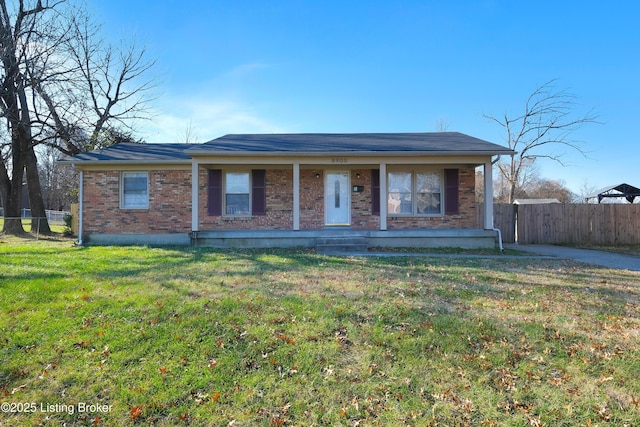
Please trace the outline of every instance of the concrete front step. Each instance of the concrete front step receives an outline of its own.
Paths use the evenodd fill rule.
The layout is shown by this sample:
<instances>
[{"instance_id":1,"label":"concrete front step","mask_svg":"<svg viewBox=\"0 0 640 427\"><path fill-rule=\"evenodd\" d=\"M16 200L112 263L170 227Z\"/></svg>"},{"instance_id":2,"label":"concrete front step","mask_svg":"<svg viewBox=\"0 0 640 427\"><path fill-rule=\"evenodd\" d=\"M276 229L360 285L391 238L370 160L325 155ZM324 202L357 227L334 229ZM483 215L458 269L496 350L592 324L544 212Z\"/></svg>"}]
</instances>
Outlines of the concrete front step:
<instances>
[{"instance_id":1,"label":"concrete front step","mask_svg":"<svg viewBox=\"0 0 640 427\"><path fill-rule=\"evenodd\" d=\"M368 239L361 237L329 237L325 238L317 238L316 250L323 253L332 252L366 252L369 246Z\"/></svg>"}]
</instances>

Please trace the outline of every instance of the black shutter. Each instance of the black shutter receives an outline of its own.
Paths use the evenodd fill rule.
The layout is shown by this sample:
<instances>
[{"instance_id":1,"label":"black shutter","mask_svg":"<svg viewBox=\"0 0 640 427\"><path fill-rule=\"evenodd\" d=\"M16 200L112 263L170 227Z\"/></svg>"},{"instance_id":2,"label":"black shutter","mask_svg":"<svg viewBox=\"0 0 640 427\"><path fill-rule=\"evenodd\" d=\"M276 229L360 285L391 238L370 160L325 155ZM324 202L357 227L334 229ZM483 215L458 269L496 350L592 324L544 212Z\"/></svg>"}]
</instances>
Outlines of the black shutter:
<instances>
[{"instance_id":1,"label":"black shutter","mask_svg":"<svg viewBox=\"0 0 640 427\"><path fill-rule=\"evenodd\" d=\"M252 170L252 215L263 216L261 215L266 215L266 170Z\"/></svg>"},{"instance_id":2,"label":"black shutter","mask_svg":"<svg viewBox=\"0 0 640 427\"><path fill-rule=\"evenodd\" d=\"M454 215L459 214L459 169L444 169L445 199L445 215Z\"/></svg>"},{"instance_id":3,"label":"black shutter","mask_svg":"<svg viewBox=\"0 0 640 427\"><path fill-rule=\"evenodd\" d=\"M208 210L208 215L213 216L220 216L222 213L222 171L218 169L213 170L208 170L208 185L207 194L208 198L207 202Z\"/></svg>"},{"instance_id":4,"label":"black shutter","mask_svg":"<svg viewBox=\"0 0 640 427\"><path fill-rule=\"evenodd\" d=\"M380 173L379 169L371 169L371 191L372 211L372 215L380 215Z\"/></svg>"}]
</instances>

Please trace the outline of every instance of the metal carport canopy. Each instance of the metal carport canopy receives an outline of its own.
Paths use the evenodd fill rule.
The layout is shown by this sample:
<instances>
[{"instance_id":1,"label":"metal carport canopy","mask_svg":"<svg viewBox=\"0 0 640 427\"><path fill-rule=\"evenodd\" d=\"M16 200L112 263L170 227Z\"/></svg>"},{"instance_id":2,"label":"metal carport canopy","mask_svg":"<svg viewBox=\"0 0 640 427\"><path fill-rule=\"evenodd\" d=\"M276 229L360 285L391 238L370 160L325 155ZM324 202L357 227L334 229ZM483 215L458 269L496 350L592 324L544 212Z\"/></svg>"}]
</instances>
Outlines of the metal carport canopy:
<instances>
[{"instance_id":1,"label":"metal carport canopy","mask_svg":"<svg viewBox=\"0 0 640 427\"><path fill-rule=\"evenodd\" d=\"M636 196L640 196L640 189L625 183L622 184L610 186L605 187L589 195L585 196L585 202L593 198L597 198L599 203L605 198L619 198L624 197L629 203L633 203Z\"/></svg>"}]
</instances>

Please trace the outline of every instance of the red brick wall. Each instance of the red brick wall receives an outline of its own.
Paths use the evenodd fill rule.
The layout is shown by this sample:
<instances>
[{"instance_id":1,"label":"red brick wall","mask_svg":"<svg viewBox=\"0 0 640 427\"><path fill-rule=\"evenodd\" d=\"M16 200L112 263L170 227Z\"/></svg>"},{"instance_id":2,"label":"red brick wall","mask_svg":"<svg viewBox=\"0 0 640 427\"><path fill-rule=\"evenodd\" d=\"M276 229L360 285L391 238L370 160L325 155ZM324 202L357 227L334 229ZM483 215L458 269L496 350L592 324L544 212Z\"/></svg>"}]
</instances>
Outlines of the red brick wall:
<instances>
[{"instance_id":1,"label":"red brick wall","mask_svg":"<svg viewBox=\"0 0 640 427\"><path fill-rule=\"evenodd\" d=\"M207 169L200 169L200 230L262 229L289 230L293 229L293 203L292 199L293 187L292 183L293 175L292 170L267 170L267 214L263 216L241 217L209 216L207 212ZM471 169L460 169L459 180L460 214L440 217L387 217L387 229L434 228L476 228L475 205L475 171ZM300 230L315 230L324 228L324 171L320 169L300 169ZM360 185L364 187L364 192L351 192L352 211L351 215L352 229L361 230L379 230L380 216L372 215L371 196L371 169L351 170L351 185Z\"/></svg>"},{"instance_id":2,"label":"red brick wall","mask_svg":"<svg viewBox=\"0 0 640 427\"><path fill-rule=\"evenodd\" d=\"M315 230L324 228L325 219L324 210L324 173L322 169L312 170L314 169L301 169L300 174L300 230ZM316 178L317 173L319 176Z\"/></svg>"},{"instance_id":3,"label":"red brick wall","mask_svg":"<svg viewBox=\"0 0 640 427\"><path fill-rule=\"evenodd\" d=\"M266 215L245 217L208 216L207 179L207 170L201 167L199 175L199 214L200 230L246 230L251 229L270 230L293 230L293 170L280 170L270 169L266 170L266 181L267 185L266 196Z\"/></svg>"},{"instance_id":4,"label":"red brick wall","mask_svg":"<svg viewBox=\"0 0 640 427\"><path fill-rule=\"evenodd\" d=\"M372 173L370 169L361 169L351 171L351 186L364 186L364 192L351 192L352 214L352 229L367 230L379 230L380 224L380 219L379 215L372 215L372 196L371 177Z\"/></svg>"},{"instance_id":5,"label":"red brick wall","mask_svg":"<svg viewBox=\"0 0 640 427\"><path fill-rule=\"evenodd\" d=\"M121 171L83 171L83 232L89 234L157 233L183 233L191 231L191 170L164 170L162 171L149 171L149 209L143 210L132 210L120 209L119 203L120 181Z\"/></svg>"},{"instance_id":6,"label":"red brick wall","mask_svg":"<svg viewBox=\"0 0 640 427\"><path fill-rule=\"evenodd\" d=\"M186 170L149 171L150 205L149 210L120 210L119 205L119 182L121 173L117 171L84 171L84 214L83 229L86 234L115 233L185 233L191 231L191 170ZM293 173L291 169L270 169L266 170L267 190L267 215L243 218L218 216L209 216L207 212L207 169L201 168L199 174L199 230L260 229L291 230L293 226ZM432 228L476 228L475 199L474 187L475 173L473 169L460 169L460 214L441 217L387 217L387 229ZM300 230L315 230L324 228L324 173L322 169L300 169ZM351 170L351 185L363 185L365 191L358 193L351 192L352 210L352 229L379 230L379 215L371 215L371 169Z\"/></svg>"}]
</instances>

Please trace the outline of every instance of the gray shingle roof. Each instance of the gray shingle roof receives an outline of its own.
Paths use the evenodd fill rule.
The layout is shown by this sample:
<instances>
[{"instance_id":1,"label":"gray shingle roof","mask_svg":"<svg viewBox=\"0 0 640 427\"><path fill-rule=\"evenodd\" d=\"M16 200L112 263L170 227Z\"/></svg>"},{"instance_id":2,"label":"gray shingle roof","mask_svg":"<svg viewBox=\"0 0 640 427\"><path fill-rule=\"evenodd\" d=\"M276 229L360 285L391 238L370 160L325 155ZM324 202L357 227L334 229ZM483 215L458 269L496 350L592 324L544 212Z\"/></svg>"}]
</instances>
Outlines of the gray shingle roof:
<instances>
[{"instance_id":1,"label":"gray shingle roof","mask_svg":"<svg viewBox=\"0 0 640 427\"><path fill-rule=\"evenodd\" d=\"M135 161L144 162L157 162L161 163L182 162L191 162L191 157L184 152L189 149L201 144L149 144L127 143L119 143L105 148L79 154L73 157L69 156L64 157L60 161L64 163L70 163L77 162L82 163L105 162L131 162Z\"/></svg>"},{"instance_id":2,"label":"gray shingle roof","mask_svg":"<svg viewBox=\"0 0 640 427\"><path fill-rule=\"evenodd\" d=\"M369 155L384 154L414 155L423 154L458 155L492 155L513 153L508 148L457 132L444 132L440 133L375 133L337 134L229 134L202 144L147 144L123 143L61 159L61 163L78 163L85 164L108 163L188 163L194 155L272 154L288 155L305 154L350 154L365 153Z\"/></svg>"},{"instance_id":3,"label":"gray shingle roof","mask_svg":"<svg viewBox=\"0 0 640 427\"><path fill-rule=\"evenodd\" d=\"M510 154L511 150L505 147L457 132L436 132L432 133L350 133L330 134L320 133L298 134L231 134L215 139L189 150L190 154L207 154L236 152L255 153L298 153L373 152L438 152L454 154L458 152L485 154Z\"/></svg>"}]
</instances>

